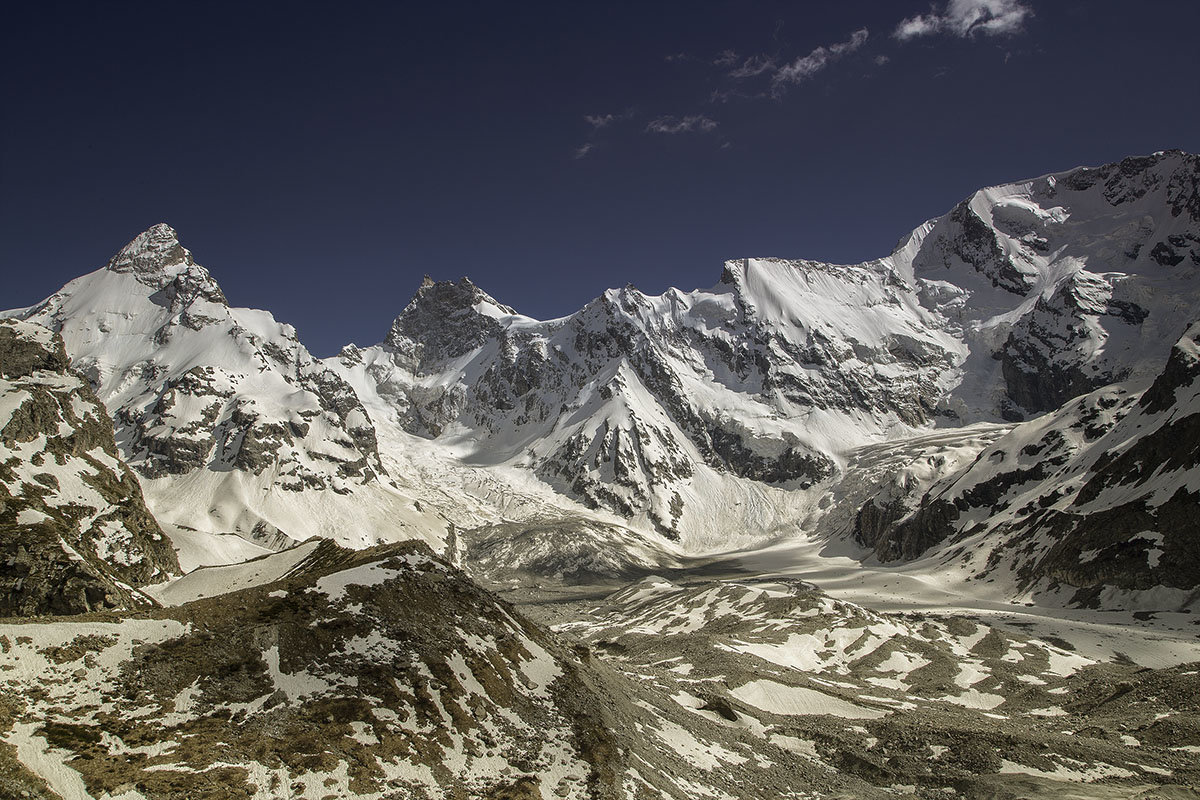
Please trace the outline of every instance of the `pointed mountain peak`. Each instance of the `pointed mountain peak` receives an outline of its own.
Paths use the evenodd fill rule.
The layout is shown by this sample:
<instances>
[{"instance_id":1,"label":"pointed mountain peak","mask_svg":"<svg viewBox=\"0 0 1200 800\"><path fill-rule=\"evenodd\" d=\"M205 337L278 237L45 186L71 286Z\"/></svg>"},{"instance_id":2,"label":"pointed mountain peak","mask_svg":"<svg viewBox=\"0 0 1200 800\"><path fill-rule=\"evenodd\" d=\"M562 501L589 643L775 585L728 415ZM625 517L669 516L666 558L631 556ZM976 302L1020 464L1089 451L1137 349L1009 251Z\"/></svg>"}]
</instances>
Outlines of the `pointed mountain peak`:
<instances>
[{"instance_id":1,"label":"pointed mountain peak","mask_svg":"<svg viewBox=\"0 0 1200 800\"><path fill-rule=\"evenodd\" d=\"M401 317L431 313L443 315L456 314L472 309L479 311L480 304L493 307L501 313L516 316L517 312L510 307L500 303L466 277L462 277L457 281L435 281L426 275L414 296L402 313ZM495 313L489 313L488 316L495 316Z\"/></svg>"},{"instance_id":2,"label":"pointed mountain peak","mask_svg":"<svg viewBox=\"0 0 1200 800\"><path fill-rule=\"evenodd\" d=\"M138 235L111 258L106 267L108 271L132 275L141 283L158 290L174 286L173 295L201 296L210 301L228 305L223 293L206 269L196 263L190 251L180 244L177 232L168 224L160 222Z\"/></svg>"},{"instance_id":3,"label":"pointed mountain peak","mask_svg":"<svg viewBox=\"0 0 1200 800\"><path fill-rule=\"evenodd\" d=\"M159 223L141 233L121 249L108 263L106 268L117 273L132 273L136 275L158 275L175 266L189 266L194 264L191 253L180 244L176 231L165 223Z\"/></svg>"},{"instance_id":4,"label":"pointed mountain peak","mask_svg":"<svg viewBox=\"0 0 1200 800\"><path fill-rule=\"evenodd\" d=\"M462 355L501 333L500 318L520 316L515 310L497 301L465 277L456 281L435 281L426 276L412 299L394 322L385 343L393 351L402 353L419 352L419 363L426 364Z\"/></svg>"}]
</instances>

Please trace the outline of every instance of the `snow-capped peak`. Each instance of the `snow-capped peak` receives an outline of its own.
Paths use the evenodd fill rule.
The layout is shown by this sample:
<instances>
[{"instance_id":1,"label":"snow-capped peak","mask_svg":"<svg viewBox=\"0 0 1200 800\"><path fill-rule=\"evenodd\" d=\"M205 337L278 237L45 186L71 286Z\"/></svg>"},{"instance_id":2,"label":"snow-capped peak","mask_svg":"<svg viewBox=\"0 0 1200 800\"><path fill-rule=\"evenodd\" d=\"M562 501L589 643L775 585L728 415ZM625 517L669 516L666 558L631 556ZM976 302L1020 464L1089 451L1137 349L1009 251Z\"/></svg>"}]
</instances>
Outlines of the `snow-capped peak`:
<instances>
[{"instance_id":1,"label":"snow-capped peak","mask_svg":"<svg viewBox=\"0 0 1200 800\"><path fill-rule=\"evenodd\" d=\"M500 303L466 277L453 281L434 281L427 275L412 299L393 323L384 345L409 363L414 372L423 372L468 353L500 334L505 323L515 320L528 320L510 307Z\"/></svg>"},{"instance_id":2,"label":"snow-capped peak","mask_svg":"<svg viewBox=\"0 0 1200 800\"><path fill-rule=\"evenodd\" d=\"M396 536L404 526L404 498L395 499L379 455L373 422L351 387L309 353L290 325L281 324L265 311L231 307L210 273L196 262L170 226L160 223L137 236L100 269L78 278L36 306L7 313L61 333L73 366L86 375L116 422L118 444L130 465L145 479L149 502L160 521L279 543L278 531L302 539L318 534L361 545Z\"/></svg>"},{"instance_id":3,"label":"snow-capped peak","mask_svg":"<svg viewBox=\"0 0 1200 800\"><path fill-rule=\"evenodd\" d=\"M190 251L181 245L176 231L167 223L158 223L135 237L111 258L104 268L110 272L132 274L140 283L155 289L167 289L174 284L173 297L181 294L202 297L207 300L225 305L227 301L219 287L208 272L196 263Z\"/></svg>"}]
</instances>

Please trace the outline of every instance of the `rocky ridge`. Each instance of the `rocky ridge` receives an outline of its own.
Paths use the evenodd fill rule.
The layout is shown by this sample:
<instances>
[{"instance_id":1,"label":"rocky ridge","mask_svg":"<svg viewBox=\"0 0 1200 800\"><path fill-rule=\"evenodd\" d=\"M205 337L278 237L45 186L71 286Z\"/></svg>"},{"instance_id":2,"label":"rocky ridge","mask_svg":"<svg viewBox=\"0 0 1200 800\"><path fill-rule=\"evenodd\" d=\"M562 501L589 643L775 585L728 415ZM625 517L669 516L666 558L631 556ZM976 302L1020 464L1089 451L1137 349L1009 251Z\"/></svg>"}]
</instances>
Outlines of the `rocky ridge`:
<instances>
[{"instance_id":1,"label":"rocky ridge","mask_svg":"<svg viewBox=\"0 0 1200 800\"><path fill-rule=\"evenodd\" d=\"M131 608L152 603L137 587L163 581L180 570L170 543L146 507L138 481L119 456L113 437L111 420L85 380L71 369L60 337L32 323L0 319L0 551L0 616L70 614L110 608Z\"/></svg>"},{"instance_id":2,"label":"rocky ridge","mask_svg":"<svg viewBox=\"0 0 1200 800\"><path fill-rule=\"evenodd\" d=\"M917 558L933 548L934 556L971 561L978 576L1010 572L1020 590L1044 592L1063 591L1076 603L1124 606L1147 603L1157 608L1180 608L1193 603L1200 588L1195 513L1200 504L1200 461L1195 443L1200 440L1200 324L1194 324L1173 347L1164 369L1149 386L1138 392L1136 384L1114 384L1074 400L1058 411L1019 426L984 449L973 462L934 483L916 502L873 501L863 506L855 533L884 560Z\"/></svg>"}]
</instances>

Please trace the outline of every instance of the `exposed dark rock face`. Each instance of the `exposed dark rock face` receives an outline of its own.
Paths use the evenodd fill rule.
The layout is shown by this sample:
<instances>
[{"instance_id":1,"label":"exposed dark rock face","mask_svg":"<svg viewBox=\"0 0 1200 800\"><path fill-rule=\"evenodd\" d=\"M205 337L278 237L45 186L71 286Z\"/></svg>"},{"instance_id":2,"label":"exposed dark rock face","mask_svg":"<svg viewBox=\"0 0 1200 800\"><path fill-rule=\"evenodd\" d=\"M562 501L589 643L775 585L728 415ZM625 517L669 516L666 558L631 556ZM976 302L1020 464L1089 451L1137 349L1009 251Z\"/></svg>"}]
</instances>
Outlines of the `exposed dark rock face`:
<instances>
[{"instance_id":1,"label":"exposed dark rock face","mask_svg":"<svg viewBox=\"0 0 1200 800\"><path fill-rule=\"evenodd\" d=\"M1158 588L1180 590L1179 603L1200 586L1200 542L1196 520L1200 507L1200 494L1193 488L1200 473L1200 327L1198 323L1175 345L1165 367L1153 384L1139 395L1116 385L1079 398L1055 413L1020 426L979 455L973 464L934 486L911 514L870 504L859 513L858 538L885 560L916 558L935 546L946 551L966 537L983 535L984 546L991 548L983 573L1009 569L1022 589L1071 587L1076 603L1102 603L1105 592L1133 592Z\"/></svg>"},{"instance_id":2,"label":"exposed dark rock face","mask_svg":"<svg viewBox=\"0 0 1200 800\"><path fill-rule=\"evenodd\" d=\"M1049 297L1040 298L1031 313L1023 316L1009 336L999 355L1010 398L1024 410L1037 413L1057 409L1072 398L1113 382L1120 378L1088 361L1096 317L1114 312L1126 323L1139 324L1145 317L1135 305L1111 306L1112 287L1103 277L1080 271L1063 284Z\"/></svg>"},{"instance_id":3,"label":"exposed dark rock face","mask_svg":"<svg viewBox=\"0 0 1200 800\"><path fill-rule=\"evenodd\" d=\"M135 476L118 457L109 417L85 380L69 369L61 338L32 323L0 321L0 401L7 418L0 419L0 535L0 615L74 614L105 608L130 608L150 601L133 587L162 580L180 570L174 551L145 505Z\"/></svg>"},{"instance_id":4,"label":"exposed dark rock face","mask_svg":"<svg viewBox=\"0 0 1200 800\"><path fill-rule=\"evenodd\" d=\"M971 209L969 201L963 201L950 213L949 220L960 227L960 234L951 240L947 251L973 267L991 281L992 285L1014 294L1025 295L1033 285L1033 276L1027 271L1019 270L997 241L995 231Z\"/></svg>"},{"instance_id":5,"label":"exposed dark rock face","mask_svg":"<svg viewBox=\"0 0 1200 800\"><path fill-rule=\"evenodd\" d=\"M911 560L955 533L955 523L961 515L956 504L940 499L928 500L924 497L921 505L909 515L905 515L907 508L897 504L881 508L872 501L862 507L856 520L855 537L860 543L872 548L881 561Z\"/></svg>"},{"instance_id":6,"label":"exposed dark rock face","mask_svg":"<svg viewBox=\"0 0 1200 800\"><path fill-rule=\"evenodd\" d=\"M412 301L395 321L385 343L407 361L415 373L423 374L467 353L499 335L503 329L494 318L478 313L475 307L479 302L494 305L502 312L516 316L516 310L498 304L465 277L455 283L446 281L434 282L427 275Z\"/></svg>"}]
</instances>

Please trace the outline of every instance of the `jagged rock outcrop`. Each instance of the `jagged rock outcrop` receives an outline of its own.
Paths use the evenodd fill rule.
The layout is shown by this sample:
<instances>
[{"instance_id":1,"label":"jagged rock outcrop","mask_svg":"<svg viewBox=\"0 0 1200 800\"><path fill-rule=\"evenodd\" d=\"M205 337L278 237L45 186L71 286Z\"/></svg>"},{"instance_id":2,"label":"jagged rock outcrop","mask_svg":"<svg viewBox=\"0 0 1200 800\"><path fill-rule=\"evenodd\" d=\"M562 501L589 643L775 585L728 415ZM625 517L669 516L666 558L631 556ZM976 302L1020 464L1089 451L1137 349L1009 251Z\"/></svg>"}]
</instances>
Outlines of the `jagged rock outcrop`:
<instances>
[{"instance_id":1,"label":"jagged rock outcrop","mask_svg":"<svg viewBox=\"0 0 1200 800\"><path fill-rule=\"evenodd\" d=\"M135 587L162 581L180 569L170 543L146 507L137 478L120 459L113 437L111 420L85 380L72 371L60 337L33 323L0 320L0 616L70 614L110 608L130 608L151 602Z\"/></svg>"}]
</instances>

